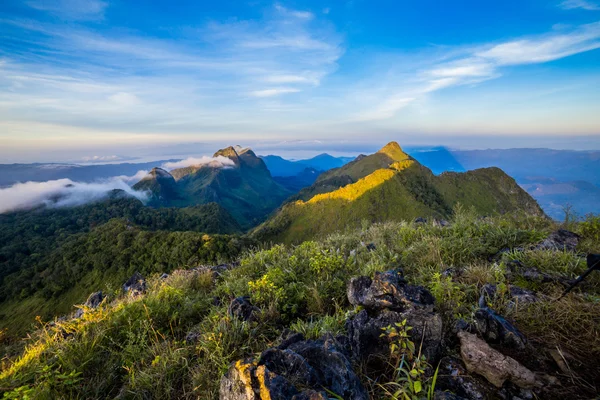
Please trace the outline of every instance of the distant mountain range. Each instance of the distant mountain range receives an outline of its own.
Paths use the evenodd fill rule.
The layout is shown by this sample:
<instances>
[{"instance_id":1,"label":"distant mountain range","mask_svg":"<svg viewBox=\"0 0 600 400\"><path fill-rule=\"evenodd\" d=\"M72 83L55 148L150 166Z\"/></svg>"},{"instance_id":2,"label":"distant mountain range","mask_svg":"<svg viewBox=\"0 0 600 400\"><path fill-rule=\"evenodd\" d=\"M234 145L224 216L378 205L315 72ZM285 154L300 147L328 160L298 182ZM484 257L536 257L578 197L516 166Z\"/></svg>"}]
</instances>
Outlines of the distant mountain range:
<instances>
[{"instance_id":1,"label":"distant mountain range","mask_svg":"<svg viewBox=\"0 0 600 400\"><path fill-rule=\"evenodd\" d=\"M542 149L469 150L465 151L450 150L444 147L407 147L405 152L437 175L445 171L462 172L478 168L497 166L511 176L537 200L548 215L556 219L562 219L564 215L563 208L568 204L572 206L571 210L581 216L591 212L600 213L600 202L597 197L600 186L600 151L577 151ZM163 160L146 163L130 163L98 165L50 164L0 164L0 187L6 187L18 182L34 181L39 182L64 178L68 178L76 182L90 182L120 176L130 177L142 170L146 171L177 160ZM288 160L275 155L260 156L270 173L272 180L290 196L313 184L322 172L341 167L351 161L353 157L335 157L328 154L321 154L310 159L302 160ZM162 203L158 198L154 198L154 204L173 205L174 198L167 196L168 201ZM189 169L183 168L175 173L184 176ZM271 207L267 207L257 214L264 218L264 213ZM179 204L185 204L186 200L182 198ZM247 216L250 220L257 221L254 217ZM324 192L330 189L321 187ZM174 177L175 181L179 181L179 177Z\"/></svg>"},{"instance_id":2,"label":"distant mountain range","mask_svg":"<svg viewBox=\"0 0 600 400\"><path fill-rule=\"evenodd\" d=\"M338 168L353 160L355 157L335 157L325 153L324 153L309 159L293 161L285 159L279 156L273 155L261 156L261 157L274 177L284 176L285 177L298 175L302 173L307 169L311 169L323 172L334 168Z\"/></svg>"},{"instance_id":3,"label":"distant mountain range","mask_svg":"<svg viewBox=\"0 0 600 400\"><path fill-rule=\"evenodd\" d=\"M534 215L545 215L538 204L509 176L498 168L484 168L463 173L447 172L437 176L402 150L397 143L391 142L376 153L368 156L360 156L342 167L321 174L313 185L300 191L298 195L284 206L266 222L254 230L253 236L260 241L296 243L330 233L359 227L364 219L370 223L394 220L409 220L419 217L447 218L452 212L452 208L459 203L466 207L473 207L481 215L519 211Z\"/></svg>"},{"instance_id":4,"label":"distant mountain range","mask_svg":"<svg viewBox=\"0 0 600 400\"><path fill-rule=\"evenodd\" d=\"M261 222L266 216L280 205L292 192L274 180L263 160L255 155L251 149L236 147L229 147L218 151L214 154L213 158L224 157L232 161L232 165L224 165L219 163L195 165L183 168L174 169L170 173L160 168L153 168L149 174L133 186L134 190L150 192L151 196L149 204L155 206L172 206L183 207L214 202L222 206L232 214L243 228L247 229Z\"/></svg>"}]
</instances>

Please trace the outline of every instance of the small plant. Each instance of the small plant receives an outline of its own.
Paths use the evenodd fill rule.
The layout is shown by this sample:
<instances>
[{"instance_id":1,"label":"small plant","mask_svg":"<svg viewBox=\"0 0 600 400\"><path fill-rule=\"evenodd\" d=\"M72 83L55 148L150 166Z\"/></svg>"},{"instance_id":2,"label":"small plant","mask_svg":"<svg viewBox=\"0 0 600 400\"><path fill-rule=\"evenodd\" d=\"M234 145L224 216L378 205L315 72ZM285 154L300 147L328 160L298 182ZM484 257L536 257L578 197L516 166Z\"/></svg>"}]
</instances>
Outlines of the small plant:
<instances>
[{"instance_id":1,"label":"small plant","mask_svg":"<svg viewBox=\"0 0 600 400\"><path fill-rule=\"evenodd\" d=\"M433 274L430 288L432 293L436 299L436 304L440 307L452 312L455 317L460 317L466 302L466 296L465 292L461 286L453 281L451 277L442 276L441 274L437 272Z\"/></svg>"},{"instance_id":2,"label":"small plant","mask_svg":"<svg viewBox=\"0 0 600 400\"><path fill-rule=\"evenodd\" d=\"M387 337L390 343L390 357L394 366L394 370L392 381L385 384L381 385L391 400L412 400L429 399L433 398L434 387L437 376L437 371L429 383L426 374L426 370L430 367L424 355L421 354L421 348L417 354L415 344L410 338L409 332L413 328L407 325L407 321L403 320L401 323L397 323L393 326L384 327L381 337Z\"/></svg>"}]
</instances>

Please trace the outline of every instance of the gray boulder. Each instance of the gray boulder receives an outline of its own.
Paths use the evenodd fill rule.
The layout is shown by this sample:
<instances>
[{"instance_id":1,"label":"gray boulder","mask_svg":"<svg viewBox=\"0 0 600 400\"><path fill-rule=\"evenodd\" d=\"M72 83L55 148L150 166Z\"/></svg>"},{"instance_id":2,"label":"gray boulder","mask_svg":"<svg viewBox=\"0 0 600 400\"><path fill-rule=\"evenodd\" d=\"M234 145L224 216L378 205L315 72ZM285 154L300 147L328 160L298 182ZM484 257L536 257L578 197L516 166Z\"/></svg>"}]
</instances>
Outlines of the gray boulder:
<instances>
[{"instance_id":1,"label":"gray boulder","mask_svg":"<svg viewBox=\"0 0 600 400\"><path fill-rule=\"evenodd\" d=\"M220 400L257 400L265 398L287 400L324 400L329 398L322 388L326 388L345 399L368 400L368 394L352 368L350 362L342 352L338 350L339 344L331 335L326 335L319 340L303 340L290 342L288 348L272 348L263 352L258 360L240 360L232 365L226 375L222 378L220 388Z\"/></svg>"},{"instance_id":2,"label":"gray boulder","mask_svg":"<svg viewBox=\"0 0 600 400\"><path fill-rule=\"evenodd\" d=\"M527 345L526 337L515 327L508 321L490 308L485 307L477 310L474 316L474 325L480 335L490 344L498 344L504 347L513 349L524 350Z\"/></svg>"},{"instance_id":3,"label":"gray boulder","mask_svg":"<svg viewBox=\"0 0 600 400\"><path fill-rule=\"evenodd\" d=\"M254 306L250 301L250 298L247 296L243 296L235 298L231 301L228 310L228 314L233 317L237 318L244 321L253 321L260 310L259 308Z\"/></svg>"},{"instance_id":4,"label":"gray boulder","mask_svg":"<svg viewBox=\"0 0 600 400\"><path fill-rule=\"evenodd\" d=\"M580 236L577 234L564 229L560 229L554 232L553 232L545 239L536 246L535 245L535 249L540 250L563 250L575 252L580 239Z\"/></svg>"},{"instance_id":5,"label":"gray boulder","mask_svg":"<svg viewBox=\"0 0 600 400\"><path fill-rule=\"evenodd\" d=\"M469 372L478 374L486 378L491 383L500 389L507 380L521 388L530 389L541 385L534 373L510 357L506 356L490 347L486 342L474 335L465 331L457 333L460 340L460 351L461 357L466 367Z\"/></svg>"},{"instance_id":6,"label":"gray boulder","mask_svg":"<svg viewBox=\"0 0 600 400\"><path fill-rule=\"evenodd\" d=\"M127 280L123 286L123 290L128 293L135 295L144 294L147 288L147 287L145 278L138 272L136 272Z\"/></svg>"},{"instance_id":7,"label":"gray boulder","mask_svg":"<svg viewBox=\"0 0 600 400\"><path fill-rule=\"evenodd\" d=\"M415 286L407 285L402 275L401 270L390 270L383 272L376 272L373 279L363 276L352 278L347 287L347 296L350 303L357 306L362 306L369 310L376 311L387 309L398 311L403 311L416 306L432 306L434 302L434 298L428 290L420 286Z\"/></svg>"}]
</instances>

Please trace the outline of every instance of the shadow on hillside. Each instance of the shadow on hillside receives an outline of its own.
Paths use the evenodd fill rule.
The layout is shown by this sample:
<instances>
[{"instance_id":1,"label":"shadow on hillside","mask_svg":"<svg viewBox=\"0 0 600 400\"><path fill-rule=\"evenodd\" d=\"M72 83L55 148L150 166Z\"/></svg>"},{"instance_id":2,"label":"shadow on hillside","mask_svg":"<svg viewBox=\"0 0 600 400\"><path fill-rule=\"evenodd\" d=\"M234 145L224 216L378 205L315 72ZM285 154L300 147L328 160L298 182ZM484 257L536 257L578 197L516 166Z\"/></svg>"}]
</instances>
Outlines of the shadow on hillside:
<instances>
[{"instance_id":1,"label":"shadow on hillside","mask_svg":"<svg viewBox=\"0 0 600 400\"><path fill-rule=\"evenodd\" d=\"M430 169L436 176L446 171L461 172L467 171L464 167L450 151L447 147L441 146L439 147L414 147L406 148L407 153L414 158L420 163Z\"/></svg>"}]
</instances>

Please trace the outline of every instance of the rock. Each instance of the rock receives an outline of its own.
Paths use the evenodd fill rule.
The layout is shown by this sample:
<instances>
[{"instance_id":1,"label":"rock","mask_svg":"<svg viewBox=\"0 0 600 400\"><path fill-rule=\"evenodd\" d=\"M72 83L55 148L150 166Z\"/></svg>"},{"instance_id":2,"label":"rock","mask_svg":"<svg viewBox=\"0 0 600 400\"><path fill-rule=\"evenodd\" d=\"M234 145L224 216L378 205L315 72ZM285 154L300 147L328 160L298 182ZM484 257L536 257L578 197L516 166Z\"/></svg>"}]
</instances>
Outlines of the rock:
<instances>
[{"instance_id":1,"label":"rock","mask_svg":"<svg viewBox=\"0 0 600 400\"><path fill-rule=\"evenodd\" d=\"M220 264L215 266L213 265L200 265L190 269L192 271L199 273L208 273L208 272L212 273L215 279L221 276L224 272L239 266L239 263L234 263L230 264Z\"/></svg>"},{"instance_id":2,"label":"rock","mask_svg":"<svg viewBox=\"0 0 600 400\"><path fill-rule=\"evenodd\" d=\"M232 365L226 375L222 378L220 386L220 400L257 400L261 399L302 400L324 400L329 399L323 388L330 390L345 399L368 400L368 394L353 370L349 361L344 354L336 349L339 345L331 335L325 335L322 339L314 341L310 340L297 341L290 344L289 349L274 348L268 349L262 353L258 361L248 360L240 360Z\"/></svg>"},{"instance_id":3,"label":"rock","mask_svg":"<svg viewBox=\"0 0 600 400\"><path fill-rule=\"evenodd\" d=\"M191 344L197 343L201 336L201 334L199 331L195 330L190 330L186 335L185 339L186 343Z\"/></svg>"},{"instance_id":4,"label":"rock","mask_svg":"<svg viewBox=\"0 0 600 400\"><path fill-rule=\"evenodd\" d=\"M263 352L260 357L259 365L264 365L271 371L288 377L292 384L302 384L314 387L318 384L320 380L314 368L310 366L307 360L297 353L289 349L284 349L272 348Z\"/></svg>"},{"instance_id":5,"label":"rock","mask_svg":"<svg viewBox=\"0 0 600 400\"><path fill-rule=\"evenodd\" d=\"M443 390L448 390L457 395L461 398L465 398L469 400L483 400L492 397L491 394L497 390L486 381L482 381L478 378L470 375L461 360L453 357L445 357L440 361L438 373L438 377L436 387Z\"/></svg>"},{"instance_id":6,"label":"rock","mask_svg":"<svg viewBox=\"0 0 600 400\"><path fill-rule=\"evenodd\" d=\"M433 221L433 225L439 227L446 227L450 225L451 224L447 221L443 219L434 219Z\"/></svg>"},{"instance_id":7,"label":"rock","mask_svg":"<svg viewBox=\"0 0 600 400\"><path fill-rule=\"evenodd\" d=\"M309 340L293 343L288 349L302 356L307 362L316 372L320 385L327 388L341 397L345 399L369 399L368 394L357 376L352 369L350 362L341 349L340 343L330 335L326 334L321 339L316 341Z\"/></svg>"},{"instance_id":8,"label":"rock","mask_svg":"<svg viewBox=\"0 0 600 400\"><path fill-rule=\"evenodd\" d=\"M86 307L94 309L98 307L102 302L104 298L102 291L98 291L91 294L88 298L84 304Z\"/></svg>"},{"instance_id":9,"label":"rock","mask_svg":"<svg viewBox=\"0 0 600 400\"><path fill-rule=\"evenodd\" d=\"M521 388L530 389L540 385L539 384L534 373L513 359L502 354L496 350L492 349L486 342L480 339L476 335L463 331L457 333L460 340L460 353L463 361L468 371L472 373L476 373L483 376L491 383L498 388L502 387L505 381L509 381Z\"/></svg>"},{"instance_id":10,"label":"rock","mask_svg":"<svg viewBox=\"0 0 600 400\"><path fill-rule=\"evenodd\" d=\"M553 232L545 239L534 248L537 250L563 250L570 251L574 252L579 242L580 236L577 234L564 229L560 229L554 232Z\"/></svg>"},{"instance_id":11,"label":"rock","mask_svg":"<svg viewBox=\"0 0 600 400\"><path fill-rule=\"evenodd\" d=\"M533 291L527 290L514 285L509 285L508 290L511 298L512 306L534 303L540 301ZM479 300L479 307L483 308L487 306L489 302L493 302L496 298L497 294L497 286L492 284L485 284L482 288Z\"/></svg>"},{"instance_id":12,"label":"rock","mask_svg":"<svg viewBox=\"0 0 600 400\"><path fill-rule=\"evenodd\" d=\"M468 400L464 398L456 395L450 392L439 391L435 391L434 394L433 400Z\"/></svg>"},{"instance_id":13,"label":"rock","mask_svg":"<svg viewBox=\"0 0 600 400\"><path fill-rule=\"evenodd\" d=\"M222 378L220 383L219 398L221 400L259 400L260 398L257 394L254 386L253 379L256 380L256 367L253 362L244 360L239 360L231 366L226 374Z\"/></svg>"},{"instance_id":14,"label":"rock","mask_svg":"<svg viewBox=\"0 0 600 400\"><path fill-rule=\"evenodd\" d=\"M251 304L249 296L244 296L242 297L238 297L232 300L228 308L228 314L233 317L235 317L244 321L251 321L255 319L257 313L261 310L253 305Z\"/></svg>"},{"instance_id":15,"label":"rock","mask_svg":"<svg viewBox=\"0 0 600 400\"><path fill-rule=\"evenodd\" d=\"M163 280L167 279L169 276L170 275L166 273L162 273L164 274L161 274L160 279Z\"/></svg>"},{"instance_id":16,"label":"rock","mask_svg":"<svg viewBox=\"0 0 600 400\"><path fill-rule=\"evenodd\" d=\"M505 319L488 307L477 309L474 316L475 322L475 327L486 342L493 344L499 344L506 347L514 349L525 350L527 342L525 338L518 329Z\"/></svg>"},{"instance_id":17,"label":"rock","mask_svg":"<svg viewBox=\"0 0 600 400\"><path fill-rule=\"evenodd\" d=\"M368 251L372 251L376 250L376 245L374 243L370 243L360 242L360 244L363 248L364 246Z\"/></svg>"},{"instance_id":18,"label":"rock","mask_svg":"<svg viewBox=\"0 0 600 400\"><path fill-rule=\"evenodd\" d=\"M428 310L415 308L402 313L386 309L371 317L366 310L362 310L353 318L346 321L346 326L353 355L358 359L366 361L373 366L386 364L389 357L389 341L387 337L381 337L384 328L399 323L406 319L407 325L414 328L408 332L411 339L418 346L423 339L422 352L431 364L438 358L443 334L441 316Z\"/></svg>"},{"instance_id":19,"label":"rock","mask_svg":"<svg viewBox=\"0 0 600 400\"><path fill-rule=\"evenodd\" d=\"M296 395L291 399L294 400L329 400L329 397L326 392L321 392L323 391L318 392L313 390L306 390L300 394Z\"/></svg>"},{"instance_id":20,"label":"rock","mask_svg":"<svg viewBox=\"0 0 600 400\"><path fill-rule=\"evenodd\" d=\"M297 342L299 342L305 340L304 335L301 333L295 333L291 332L290 334L288 331L289 334L284 335L285 339L283 339L281 344L277 347L280 349L286 349L291 345Z\"/></svg>"},{"instance_id":21,"label":"rock","mask_svg":"<svg viewBox=\"0 0 600 400\"><path fill-rule=\"evenodd\" d=\"M142 294L145 293L147 287L146 282L143 276L138 272L136 272L127 280L123 286L123 290L134 295Z\"/></svg>"},{"instance_id":22,"label":"rock","mask_svg":"<svg viewBox=\"0 0 600 400\"><path fill-rule=\"evenodd\" d=\"M433 305L435 299L428 290L420 286L415 286L407 285L400 270L391 270L383 272L376 272L373 279L364 276L352 278L347 287L347 294L349 302L354 305L362 306L370 310L379 310L388 309L402 311L415 306L422 305Z\"/></svg>"},{"instance_id":23,"label":"rock","mask_svg":"<svg viewBox=\"0 0 600 400\"><path fill-rule=\"evenodd\" d=\"M97 308L102 302L104 298L102 291L98 291L91 294L90 295L84 304L85 307L93 309ZM82 317L85 312L83 308L78 308L74 315L73 313L73 318L77 319Z\"/></svg>"},{"instance_id":24,"label":"rock","mask_svg":"<svg viewBox=\"0 0 600 400\"><path fill-rule=\"evenodd\" d=\"M563 276L553 275L542 272L535 268L526 266L518 260L513 260L507 263L507 278L511 280L514 279L513 275L518 275L528 281L538 283L558 283L567 286L571 285L575 280Z\"/></svg>"},{"instance_id":25,"label":"rock","mask_svg":"<svg viewBox=\"0 0 600 400\"><path fill-rule=\"evenodd\" d=\"M349 346L354 357L372 364L384 364L389 357L389 340L385 337L381 337L384 328L401 322L406 319L408 325L413 328L409 333L413 341L420 344L423 339L423 352L430 362L438 357L442 335L442 317L433 312L434 297L424 287L407 285L400 270L391 270L375 274L373 279L363 276L354 278L349 282L347 290L348 299L351 304L364 307L354 318L348 319L346 324L349 340Z\"/></svg>"},{"instance_id":26,"label":"rock","mask_svg":"<svg viewBox=\"0 0 600 400\"><path fill-rule=\"evenodd\" d=\"M414 221L415 224L422 224L427 223L427 219L422 217L417 217Z\"/></svg>"}]
</instances>

